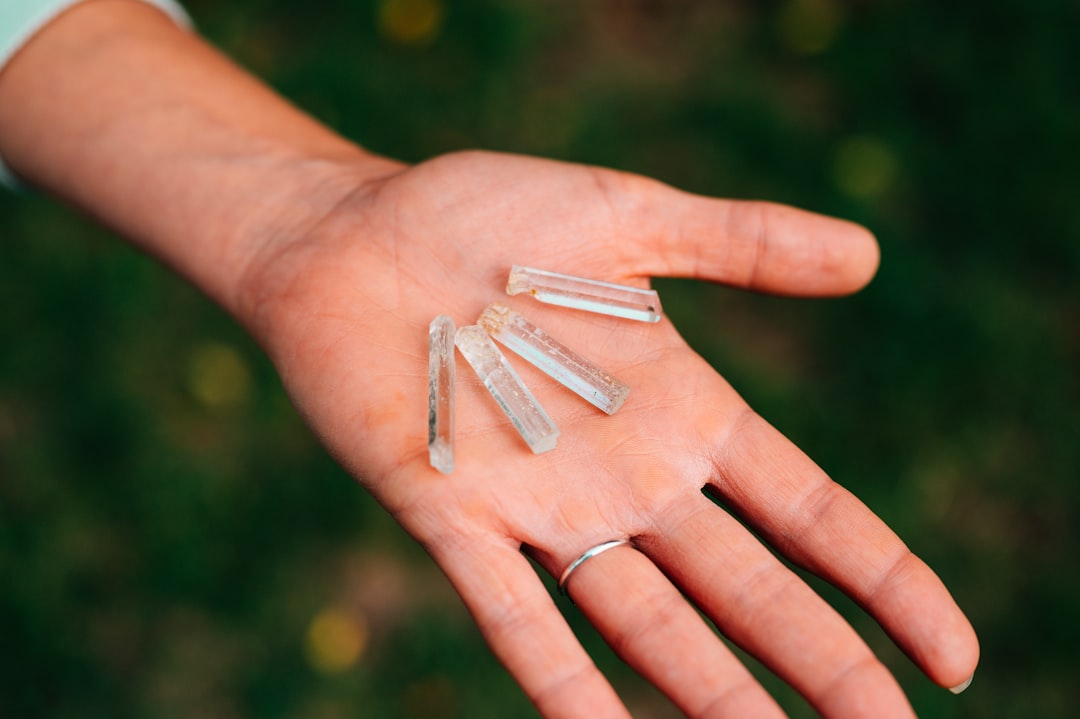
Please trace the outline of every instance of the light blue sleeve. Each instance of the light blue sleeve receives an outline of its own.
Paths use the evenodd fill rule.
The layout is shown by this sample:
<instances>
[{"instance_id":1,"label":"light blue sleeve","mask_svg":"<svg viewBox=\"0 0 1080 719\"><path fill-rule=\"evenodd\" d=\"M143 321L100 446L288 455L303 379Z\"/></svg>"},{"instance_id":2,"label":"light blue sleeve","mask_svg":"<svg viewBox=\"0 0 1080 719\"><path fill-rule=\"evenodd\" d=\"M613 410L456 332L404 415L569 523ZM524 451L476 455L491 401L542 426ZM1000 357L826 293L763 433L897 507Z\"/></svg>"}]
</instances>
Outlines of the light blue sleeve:
<instances>
[{"instance_id":1,"label":"light blue sleeve","mask_svg":"<svg viewBox=\"0 0 1080 719\"><path fill-rule=\"evenodd\" d=\"M34 34L65 10L81 0L0 0L0 71L11 58ZM178 23L187 27L191 26L190 18L176 0L142 0L160 8ZM0 183L13 187L19 185L15 177L10 173L0 156Z\"/></svg>"}]
</instances>

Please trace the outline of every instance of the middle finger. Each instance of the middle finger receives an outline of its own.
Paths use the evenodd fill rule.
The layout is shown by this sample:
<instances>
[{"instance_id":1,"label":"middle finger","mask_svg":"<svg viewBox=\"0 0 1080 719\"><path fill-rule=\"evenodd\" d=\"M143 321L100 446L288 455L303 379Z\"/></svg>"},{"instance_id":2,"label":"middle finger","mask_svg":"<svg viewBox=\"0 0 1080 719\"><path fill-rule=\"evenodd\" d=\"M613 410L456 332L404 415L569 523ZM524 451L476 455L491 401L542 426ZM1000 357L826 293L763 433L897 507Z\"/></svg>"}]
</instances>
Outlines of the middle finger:
<instances>
[{"instance_id":1,"label":"middle finger","mask_svg":"<svg viewBox=\"0 0 1080 719\"><path fill-rule=\"evenodd\" d=\"M755 656L796 689L824 716L838 719L848 717L913 718L913 712L896 681L842 617L730 515L700 495L684 512L667 511L657 518L657 532L638 538L637 545L711 618L726 636Z\"/></svg>"}]
</instances>

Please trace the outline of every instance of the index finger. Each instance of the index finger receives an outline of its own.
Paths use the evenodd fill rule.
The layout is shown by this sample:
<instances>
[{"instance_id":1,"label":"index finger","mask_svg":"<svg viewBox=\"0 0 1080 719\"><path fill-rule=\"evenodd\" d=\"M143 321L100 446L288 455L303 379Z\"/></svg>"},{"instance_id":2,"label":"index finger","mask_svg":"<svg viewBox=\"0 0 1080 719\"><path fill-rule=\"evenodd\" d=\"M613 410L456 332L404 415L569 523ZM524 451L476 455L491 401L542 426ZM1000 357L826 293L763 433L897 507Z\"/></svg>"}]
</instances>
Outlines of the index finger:
<instances>
[{"instance_id":1,"label":"index finger","mask_svg":"<svg viewBox=\"0 0 1080 719\"><path fill-rule=\"evenodd\" d=\"M835 483L789 440L748 408L713 456L715 472L711 483L729 506L785 556L842 589L877 619L893 639L931 679L946 688L958 688L972 677L980 654L974 630L937 575L907 548L888 526L847 490Z\"/></svg>"}]
</instances>

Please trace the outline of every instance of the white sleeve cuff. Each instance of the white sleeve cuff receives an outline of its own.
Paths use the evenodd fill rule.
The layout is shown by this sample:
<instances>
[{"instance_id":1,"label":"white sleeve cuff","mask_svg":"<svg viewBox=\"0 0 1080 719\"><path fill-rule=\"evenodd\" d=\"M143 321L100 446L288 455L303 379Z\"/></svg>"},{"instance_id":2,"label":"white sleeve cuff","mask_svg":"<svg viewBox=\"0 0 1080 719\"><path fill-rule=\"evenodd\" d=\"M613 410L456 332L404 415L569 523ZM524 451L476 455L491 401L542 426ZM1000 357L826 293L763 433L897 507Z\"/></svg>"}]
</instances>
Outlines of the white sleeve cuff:
<instances>
[{"instance_id":1,"label":"white sleeve cuff","mask_svg":"<svg viewBox=\"0 0 1080 719\"><path fill-rule=\"evenodd\" d=\"M68 8L82 0L3 0L0 4L0 70L23 45L48 23ZM188 15L176 0L142 0L158 7L182 26L191 27L192 23ZM18 186L18 181L10 172L0 156L0 184L12 187Z\"/></svg>"}]
</instances>

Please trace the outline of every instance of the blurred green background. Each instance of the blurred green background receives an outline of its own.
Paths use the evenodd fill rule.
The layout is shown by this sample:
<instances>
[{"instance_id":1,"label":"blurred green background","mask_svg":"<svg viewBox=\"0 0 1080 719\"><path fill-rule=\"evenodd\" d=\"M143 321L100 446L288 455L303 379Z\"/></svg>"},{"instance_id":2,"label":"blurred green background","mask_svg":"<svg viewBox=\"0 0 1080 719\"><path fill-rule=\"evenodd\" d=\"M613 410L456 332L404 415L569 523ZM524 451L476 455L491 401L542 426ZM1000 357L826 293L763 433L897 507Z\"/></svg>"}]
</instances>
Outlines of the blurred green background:
<instances>
[{"instance_id":1,"label":"blurred green background","mask_svg":"<svg viewBox=\"0 0 1080 719\"><path fill-rule=\"evenodd\" d=\"M690 282L658 281L667 308L686 337L754 406L888 521L945 579L981 634L983 658L972 688L959 699L929 683L847 599L821 588L895 671L921 717L1072 717L1080 708L1080 504L1080 292L1080 6L1040 0L708 2L704 0L502 1L189 0L188 6L203 34L307 110L373 150L413 162L456 148L482 147L590 162L647 174L692 191L786 202L864 222L881 240L884 260L875 283L852 299L814 301L768 298ZM429 560L321 450L297 419L266 360L236 326L192 290L106 232L39 195L0 195L0 717L502 717L536 716L520 692L487 651L460 604ZM638 718L678 715L609 653L568 605L567 614ZM753 664L793 717L814 715L799 698Z\"/></svg>"}]
</instances>

